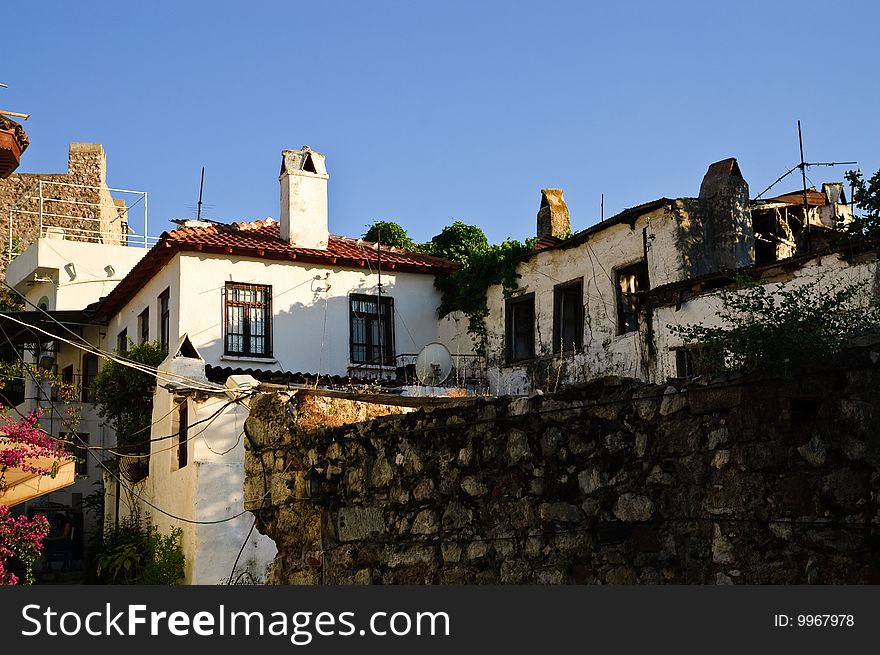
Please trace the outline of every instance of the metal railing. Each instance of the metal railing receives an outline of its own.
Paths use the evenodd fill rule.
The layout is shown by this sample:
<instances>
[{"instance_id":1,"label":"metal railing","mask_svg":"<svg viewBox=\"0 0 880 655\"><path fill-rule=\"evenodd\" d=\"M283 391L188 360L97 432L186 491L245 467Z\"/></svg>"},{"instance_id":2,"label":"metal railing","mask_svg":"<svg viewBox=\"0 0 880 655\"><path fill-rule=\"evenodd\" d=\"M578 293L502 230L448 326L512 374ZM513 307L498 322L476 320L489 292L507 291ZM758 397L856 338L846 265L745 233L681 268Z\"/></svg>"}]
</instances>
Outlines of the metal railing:
<instances>
[{"instance_id":1,"label":"metal railing","mask_svg":"<svg viewBox=\"0 0 880 655\"><path fill-rule=\"evenodd\" d=\"M102 186L91 186L45 180L39 180L24 191L9 211L7 247L7 255L10 260L21 251L15 240L15 224L37 224L39 238L56 238L77 241L148 248L158 242L158 238L148 236L148 192ZM132 227L133 210L137 210L141 229L137 230Z\"/></svg>"},{"instance_id":2,"label":"metal railing","mask_svg":"<svg viewBox=\"0 0 880 655\"><path fill-rule=\"evenodd\" d=\"M360 363L349 367L349 374L354 377L365 377L372 374L379 379L392 380L395 384L408 385L422 385L417 376L415 366L418 354L406 353L393 356L393 363L380 363L378 359L374 361ZM484 356L473 354L451 354L452 364L452 370L444 382L437 386L450 388L455 387L463 388L475 391L482 391L488 389L487 361Z\"/></svg>"}]
</instances>

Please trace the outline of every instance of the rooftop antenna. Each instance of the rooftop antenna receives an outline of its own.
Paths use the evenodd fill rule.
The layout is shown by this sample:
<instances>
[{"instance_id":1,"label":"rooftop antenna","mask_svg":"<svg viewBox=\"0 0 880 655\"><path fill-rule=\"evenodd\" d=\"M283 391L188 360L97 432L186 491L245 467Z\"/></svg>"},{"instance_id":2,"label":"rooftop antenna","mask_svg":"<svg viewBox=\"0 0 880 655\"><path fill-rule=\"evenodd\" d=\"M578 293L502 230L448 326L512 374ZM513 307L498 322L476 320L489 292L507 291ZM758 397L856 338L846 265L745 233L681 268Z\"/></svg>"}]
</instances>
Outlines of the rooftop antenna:
<instances>
[{"instance_id":1,"label":"rooftop antenna","mask_svg":"<svg viewBox=\"0 0 880 655\"><path fill-rule=\"evenodd\" d=\"M201 212L203 191L205 167L203 166L201 169L201 177L200 184L199 197L197 209L197 220L201 221Z\"/></svg>"},{"instance_id":2,"label":"rooftop antenna","mask_svg":"<svg viewBox=\"0 0 880 655\"><path fill-rule=\"evenodd\" d=\"M604 221L604 193L601 193L600 206L600 221Z\"/></svg>"},{"instance_id":3,"label":"rooftop antenna","mask_svg":"<svg viewBox=\"0 0 880 655\"><path fill-rule=\"evenodd\" d=\"M800 147L800 162L791 168L779 177L759 194L753 200L758 200L777 184L796 170L801 169L803 173L803 180L804 188L806 188L806 177L805 172L806 168L813 166L827 166L831 167L843 165L854 165L858 163L857 161L825 162L808 162L804 161L802 136L801 129L800 120L798 120L798 131Z\"/></svg>"}]
</instances>

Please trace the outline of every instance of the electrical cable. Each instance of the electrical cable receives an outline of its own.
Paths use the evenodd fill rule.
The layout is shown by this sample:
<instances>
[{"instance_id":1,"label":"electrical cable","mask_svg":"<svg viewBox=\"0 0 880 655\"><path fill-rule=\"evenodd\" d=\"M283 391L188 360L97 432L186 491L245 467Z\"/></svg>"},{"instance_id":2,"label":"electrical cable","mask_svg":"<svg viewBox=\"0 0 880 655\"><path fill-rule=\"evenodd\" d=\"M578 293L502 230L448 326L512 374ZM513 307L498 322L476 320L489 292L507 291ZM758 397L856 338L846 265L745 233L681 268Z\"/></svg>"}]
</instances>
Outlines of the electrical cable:
<instances>
[{"instance_id":1,"label":"electrical cable","mask_svg":"<svg viewBox=\"0 0 880 655\"><path fill-rule=\"evenodd\" d=\"M109 469L104 462L90 450L86 452L94 458L98 466L136 498L153 509L164 515L184 523L196 525L213 525L225 523L236 519L248 512L246 509L232 516L221 519L202 521L184 518L166 511L146 499L116 473ZM52 399L46 394L46 400L58 415L60 420L83 445L88 449L88 444L79 436L77 430L66 421ZM14 347L13 342L0 324L0 331L9 344ZM41 388L38 378L31 373L31 377L37 387ZM23 364L26 364L16 350L16 353ZM268 490L263 498L268 495Z\"/></svg>"},{"instance_id":2,"label":"electrical cable","mask_svg":"<svg viewBox=\"0 0 880 655\"><path fill-rule=\"evenodd\" d=\"M149 366L117 355L92 344L63 324L41 307L37 306L4 280L0 280L7 288L15 293L26 303L44 315L52 322L59 326L78 340L82 341L86 346L55 335L37 326L31 325L8 314L4 314L4 317L24 327L30 331L36 330L53 339L61 341L92 354L98 355L122 365L142 371L172 384L177 384L174 379L166 379L161 376L170 376L189 383L192 387L208 392L215 392L223 389L218 385L209 384L182 375L170 372L159 373L158 368Z\"/></svg>"}]
</instances>

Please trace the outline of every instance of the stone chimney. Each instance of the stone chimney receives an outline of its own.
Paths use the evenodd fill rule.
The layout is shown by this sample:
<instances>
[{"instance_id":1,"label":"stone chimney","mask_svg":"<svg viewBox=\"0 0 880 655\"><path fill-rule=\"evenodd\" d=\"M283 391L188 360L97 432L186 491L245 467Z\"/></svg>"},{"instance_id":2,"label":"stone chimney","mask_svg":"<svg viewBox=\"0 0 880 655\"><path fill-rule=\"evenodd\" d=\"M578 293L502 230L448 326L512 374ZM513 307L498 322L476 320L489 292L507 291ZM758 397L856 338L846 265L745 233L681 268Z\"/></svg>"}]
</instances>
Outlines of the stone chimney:
<instances>
[{"instance_id":1,"label":"stone chimney","mask_svg":"<svg viewBox=\"0 0 880 655\"><path fill-rule=\"evenodd\" d=\"M280 216L280 228L281 238L294 246L315 249L327 249L329 233L328 224L328 176L325 165L324 155L311 150L307 145L299 150L282 150L282 165L279 179L281 203Z\"/></svg>"},{"instance_id":2,"label":"stone chimney","mask_svg":"<svg viewBox=\"0 0 880 655\"><path fill-rule=\"evenodd\" d=\"M754 264L754 235L750 211L749 188L734 157L710 164L701 184L698 201L701 209L702 225L702 252L700 256L702 266L691 273L696 275L748 266Z\"/></svg>"},{"instance_id":3,"label":"stone chimney","mask_svg":"<svg viewBox=\"0 0 880 655\"><path fill-rule=\"evenodd\" d=\"M541 189L541 202L537 217L537 238L549 236L561 238L568 236L571 232L569 211L563 197L563 189Z\"/></svg>"}]
</instances>

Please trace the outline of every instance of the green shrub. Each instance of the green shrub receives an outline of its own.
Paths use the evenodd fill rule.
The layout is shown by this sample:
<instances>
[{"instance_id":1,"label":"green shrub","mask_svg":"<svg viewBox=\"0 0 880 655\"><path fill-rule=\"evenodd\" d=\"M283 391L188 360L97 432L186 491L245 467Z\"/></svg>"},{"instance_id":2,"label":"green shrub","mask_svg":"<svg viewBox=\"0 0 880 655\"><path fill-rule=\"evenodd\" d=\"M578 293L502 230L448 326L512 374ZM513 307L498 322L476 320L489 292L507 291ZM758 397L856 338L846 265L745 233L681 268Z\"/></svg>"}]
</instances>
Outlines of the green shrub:
<instances>
[{"instance_id":1,"label":"green shrub","mask_svg":"<svg viewBox=\"0 0 880 655\"><path fill-rule=\"evenodd\" d=\"M766 286L740 279L735 289L720 291L722 305L717 314L722 327L706 327L701 324L674 327L673 332L681 336L685 344L699 345L700 368L708 372L726 370L787 375L805 369L817 360L842 350L853 335L880 323L880 303L870 293L865 284L822 283L821 279L788 288L780 283L772 290Z\"/></svg>"},{"instance_id":2,"label":"green shrub","mask_svg":"<svg viewBox=\"0 0 880 655\"><path fill-rule=\"evenodd\" d=\"M182 548L182 530L176 527L167 535L162 535L154 525L134 515L121 520L119 527L106 530L102 536L94 562L94 580L103 584L123 584L176 585L184 577L185 559Z\"/></svg>"}]
</instances>

